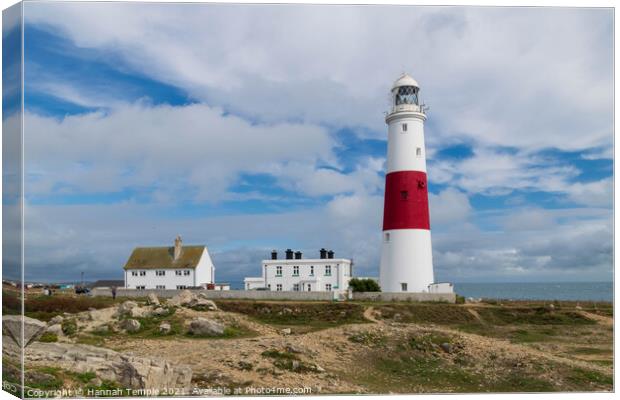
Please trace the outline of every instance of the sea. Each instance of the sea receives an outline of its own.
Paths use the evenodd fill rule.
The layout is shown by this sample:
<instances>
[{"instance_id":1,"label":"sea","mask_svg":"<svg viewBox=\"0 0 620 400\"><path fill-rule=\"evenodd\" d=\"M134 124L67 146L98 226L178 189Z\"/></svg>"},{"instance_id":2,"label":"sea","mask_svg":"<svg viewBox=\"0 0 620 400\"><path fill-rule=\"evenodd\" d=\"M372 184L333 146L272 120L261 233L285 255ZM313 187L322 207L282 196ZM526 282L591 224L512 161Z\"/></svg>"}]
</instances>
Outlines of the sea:
<instances>
[{"instance_id":1,"label":"sea","mask_svg":"<svg viewBox=\"0 0 620 400\"><path fill-rule=\"evenodd\" d=\"M465 297L494 299L515 300L558 300L581 301L598 301L613 302L613 282L549 282L541 283L523 282L519 283L511 282L506 282L502 283L454 283L456 293ZM243 289L243 281L231 281L231 289Z\"/></svg>"},{"instance_id":2,"label":"sea","mask_svg":"<svg viewBox=\"0 0 620 400\"><path fill-rule=\"evenodd\" d=\"M494 299L517 300L558 300L581 301L598 301L613 302L613 282L552 282L538 283L530 282L526 283L506 282L504 283L454 283L455 292L465 297Z\"/></svg>"}]
</instances>

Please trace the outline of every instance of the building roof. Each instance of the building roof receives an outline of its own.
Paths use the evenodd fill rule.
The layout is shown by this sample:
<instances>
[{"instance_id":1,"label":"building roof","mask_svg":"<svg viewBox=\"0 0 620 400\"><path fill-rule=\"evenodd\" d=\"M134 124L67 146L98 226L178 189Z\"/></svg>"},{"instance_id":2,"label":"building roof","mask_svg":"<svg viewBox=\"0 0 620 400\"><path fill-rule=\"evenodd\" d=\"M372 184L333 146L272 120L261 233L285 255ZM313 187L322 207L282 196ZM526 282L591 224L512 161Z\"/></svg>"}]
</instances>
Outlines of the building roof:
<instances>
[{"instance_id":1,"label":"building roof","mask_svg":"<svg viewBox=\"0 0 620 400\"><path fill-rule=\"evenodd\" d=\"M392 90L399 87L406 86L413 86L419 88L419 86L416 80L412 78L409 74L405 73L403 73L394 83L392 89Z\"/></svg>"},{"instance_id":2,"label":"building roof","mask_svg":"<svg viewBox=\"0 0 620 400\"><path fill-rule=\"evenodd\" d=\"M182 246L181 254L177 260L174 260L174 247L141 247L135 248L124 267L125 270L132 269L191 269L196 268L204 251L206 250L206 246L199 246Z\"/></svg>"},{"instance_id":3,"label":"building roof","mask_svg":"<svg viewBox=\"0 0 620 400\"><path fill-rule=\"evenodd\" d=\"M99 280L87 285L90 287L123 287L124 285L124 281L122 280Z\"/></svg>"}]
</instances>

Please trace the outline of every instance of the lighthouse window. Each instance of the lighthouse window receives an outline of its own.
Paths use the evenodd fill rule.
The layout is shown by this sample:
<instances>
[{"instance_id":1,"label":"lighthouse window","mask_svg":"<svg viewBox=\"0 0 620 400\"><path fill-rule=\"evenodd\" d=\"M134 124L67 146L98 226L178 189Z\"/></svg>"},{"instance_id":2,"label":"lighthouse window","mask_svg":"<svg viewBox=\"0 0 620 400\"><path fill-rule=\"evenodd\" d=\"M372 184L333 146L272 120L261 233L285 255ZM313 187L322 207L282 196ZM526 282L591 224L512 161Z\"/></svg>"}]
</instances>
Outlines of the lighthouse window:
<instances>
[{"instance_id":1,"label":"lighthouse window","mask_svg":"<svg viewBox=\"0 0 620 400\"><path fill-rule=\"evenodd\" d=\"M389 242L390 240L390 233L385 233L385 242Z\"/></svg>"},{"instance_id":2,"label":"lighthouse window","mask_svg":"<svg viewBox=\"0 0 620 400\"><path fill-rule=\"evenodd\" d=\"M401 283L401 291L406 292L407 290L407 283Z\"/></svg>"},{"instance_id":3,"label":"lighthouse window","mask_svg":"<svg viewBox=\"0 0 620 400\"><path fill-rule=\"evenodd\" d=\"M403 123L402 126L402 130L403 132L407 132L407 129L408 127L406 123Z\"/></svg>"},{"instance_id":4,"label":"lighthouse window","mask_svg":"<svg viewBox=\"0 0 620 400\"><path fill-rule=\"evenodd\" d=\"M401 194L401 199L403 200L407 200L408 198L408 191L404 190L400 192Z\"/></svg>"},{"instance_id":5,"label":"lighthouse window","mask_svg":"<svg viewBox=\"0 0 620 400\"><path fill-rule=\"evenodd\" d=\"M412 86L405 86L399 87L395 99L395 105L408 104L418 104L418 94L416 88Z\"/></svg>"},{"instance_id":6,"label":"lighthouse window","mask_svg":"<svg viewBox=\"0 0 620 400\"><path fill-rule=\"evenodd\" d=\"M416 156L420 157L422 153L421 148L419 147L417 148L416 149Z\"/></svg>"}]
</instances>

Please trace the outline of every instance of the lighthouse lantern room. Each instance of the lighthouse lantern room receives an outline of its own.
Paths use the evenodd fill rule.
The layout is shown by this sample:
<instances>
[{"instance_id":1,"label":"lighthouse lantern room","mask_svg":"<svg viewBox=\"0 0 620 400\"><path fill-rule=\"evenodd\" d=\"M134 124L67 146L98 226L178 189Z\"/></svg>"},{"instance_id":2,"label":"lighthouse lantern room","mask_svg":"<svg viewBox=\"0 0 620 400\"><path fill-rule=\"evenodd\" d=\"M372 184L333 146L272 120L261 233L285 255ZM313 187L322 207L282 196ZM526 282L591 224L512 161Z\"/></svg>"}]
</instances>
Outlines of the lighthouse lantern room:
<instances>
[{"instance_id":1,"label":"lighthouse lantern room","mask_svg":"<svg viewBox=\"0 0 620 400\"><path fill-rule=\"evenodd\" d=\"M388 128L388 149L384 207L382 252L380 270L380 283L383 292L436 292L438 287L434 280L427 182L425 145L424 138L425 106L420 103L418 83L408 74L403 74L394 84L391 90L391 108L386 117Z\"/></svg>"}]
</instances>

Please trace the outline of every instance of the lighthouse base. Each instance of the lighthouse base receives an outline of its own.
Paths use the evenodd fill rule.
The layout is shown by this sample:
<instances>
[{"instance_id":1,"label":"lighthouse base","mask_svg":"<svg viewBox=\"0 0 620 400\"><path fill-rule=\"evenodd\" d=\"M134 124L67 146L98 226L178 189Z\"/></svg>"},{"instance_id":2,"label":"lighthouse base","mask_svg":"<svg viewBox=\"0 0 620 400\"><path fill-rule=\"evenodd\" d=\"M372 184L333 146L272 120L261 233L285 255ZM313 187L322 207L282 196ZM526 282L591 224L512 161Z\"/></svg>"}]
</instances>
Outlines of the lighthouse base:
<instances>
[{"instance_id":1,"label":"lighthouse base","mask_svg":"<svg viewBox=\"0 0 620 400\"><path fill-rule=\"evenodd\" d=\"M397 229L383 231L383 240L380 270L380 284L382 292L429 292L429 286L434 282L431 237L430 230L422 229Z\"/></svg>"}]
</instances>

